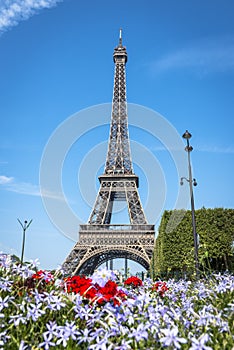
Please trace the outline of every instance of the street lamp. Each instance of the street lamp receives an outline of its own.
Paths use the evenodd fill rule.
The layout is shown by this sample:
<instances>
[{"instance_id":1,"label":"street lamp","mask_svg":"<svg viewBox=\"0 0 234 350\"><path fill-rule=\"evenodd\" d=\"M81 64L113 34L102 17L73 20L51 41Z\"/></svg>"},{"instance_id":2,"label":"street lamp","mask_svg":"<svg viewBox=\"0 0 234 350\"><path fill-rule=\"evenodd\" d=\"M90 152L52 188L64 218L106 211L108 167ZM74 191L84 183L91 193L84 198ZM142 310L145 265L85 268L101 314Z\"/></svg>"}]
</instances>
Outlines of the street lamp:
<instances>
[{"instance_id":1,"label":"street lamp","mask_svg":"<svg viewBox=\"0 0 234 350\"><path fill-rule=\"evenodd\" d=\"M191 203L192 223L194 242L194 252L195 266L196 276L198 279L199 273L198 250L198 238L196 230L195 210L194 203L193 186L197 186L196 178L192 178L192 172L190 158L190 154L193 149L194 148L190 145L189 140L192 136L188 131L187 129L186 131L182 136L187 142L187 146L186 144L185 150L188 154L188 164L189 178L181 177L180 184L183 185L183 180L185 180L189 183L190 193Z\"/></svg>"},{"instance_id":2,"label":"street lamp","mask_svg":"<svg viewBox=\"0 0 234 350\"><path fill-rule=\"evenodd\" d=\"M23 261L24 252L25 242L25 235L26 231L32 222L32 221L31 219L29 223L26 219L24 222L24 224L18 219L17 219L21 226L23 231L23 237L22 246L21 257L20 264L22 267Z\"/></svg>"}]
</instances>

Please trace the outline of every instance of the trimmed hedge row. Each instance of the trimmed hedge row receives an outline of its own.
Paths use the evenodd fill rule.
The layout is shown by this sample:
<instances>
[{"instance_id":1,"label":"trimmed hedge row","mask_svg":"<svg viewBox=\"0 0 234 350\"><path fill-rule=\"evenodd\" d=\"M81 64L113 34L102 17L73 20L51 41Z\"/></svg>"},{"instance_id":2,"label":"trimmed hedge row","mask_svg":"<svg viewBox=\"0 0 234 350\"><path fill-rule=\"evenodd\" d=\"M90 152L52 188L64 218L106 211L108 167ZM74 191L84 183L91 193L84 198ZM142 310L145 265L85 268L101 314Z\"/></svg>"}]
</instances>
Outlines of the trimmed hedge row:
<instances>
[{"instance_id":1,"label":"trimmed hedge row","mask_svg":"<svg viewBox=\"0 0 234 350\"><path fill-rule=\"evenodd\" d=\"M194 273L194 245L192 225L191 211L179 210L173 210L169 211L165 211L162 217L155 245L154 252L151 264L151 275L154 276L161 274L173 276L173 274L180 274L185 275ZM199 245L199 262L201 271L219 271L234 270L233 254L234 228L234 210L220 208L210 209L202 208L195 211L196 221L196 230L198 235Z\"/></svg>"}]
</instances>

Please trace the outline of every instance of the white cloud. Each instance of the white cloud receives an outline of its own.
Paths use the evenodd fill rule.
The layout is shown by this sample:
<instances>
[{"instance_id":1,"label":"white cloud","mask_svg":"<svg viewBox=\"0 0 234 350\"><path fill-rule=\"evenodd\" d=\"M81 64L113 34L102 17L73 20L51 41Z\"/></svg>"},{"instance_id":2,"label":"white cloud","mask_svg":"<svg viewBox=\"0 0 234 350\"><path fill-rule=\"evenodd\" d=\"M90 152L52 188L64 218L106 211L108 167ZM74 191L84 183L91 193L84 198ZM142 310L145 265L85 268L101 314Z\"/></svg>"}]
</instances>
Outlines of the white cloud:
<instances>
[{"instance_id":1,"label":"white cloud","mask_svg":"<svg viewBox=\"0 0 234 350\"><path fill-rule=\"evenodd\" d=\"M64 198L62 194L56 193L43 189L40 190L39 186L31 184L32 183L18 182L20 183L15 183L9 184L11 185L7 187L7 190L13 192L20 194L42 197L60 200L64 200Z\"/></svg>"},{"instance_id":2,"label":"white cloud","mask_svg":"<svg viewBox=\"0 0 234 350\"><path fill-rule=\"evenodd\" d=\"M211 146L202 146L197 149L197 150L201 152L215 153L230 154L234 154L234 148L230 146L231 147L227 147Z\"/></svg>"},{"instance_id":3,"label":"white cloud","mask_svg":"<svg viewBox=\"0 0 234 350\"><path fill-rule=\"evenodd\" d=\"M34 196L40 196L40 192L38 186L34 185L30 183L26 183L22 182L18 183L14 182L15 183L11 183L6 189L9 191L14 192L21 194L24 194Z\"/></svg>"},{"instance_id":4,"label":"white cloud","mask_svg":"<svg viewBox=\"0 0 234 350\"><path fill-rule=\"evenodd\" d=\"M17 25L21 20L26 20L43 9L52 7L63 0L2 0L0 3L0 33L5 31L10 28Z\"/></svg>"},{"instance_id":5,"label":"white cloud","mask_svg":"<svg viewBox=\"0 0 234 350\"><path fill-rule=\"evenodd\" d=\"M15 179L12 177L8 177L4 175L0 175L0 185L5 185L10 183Z\"/></svg>"},{"instance_id":6,"label":"white cloud","mask_svg":"<svg viewBox=\"0 0 234 350\"><path fill-rule=\"evenodd\" d=\"M34 185L30 183L22 182L16 182L13 177L8 177L4 175L0 175L0 184L5 190L25 195L35 196L54 199L61 200L65 200L63 194L57 193L44 189L40 189L38 185Z\"/></svg>"},{"instance_id":7,"label":"white cloud","mask_svg":"<svg viewBox=\"0 0 234 350\"><path fill-rule=\"evenodd\" d=\"M155 73L160 73L176 69L189 69L200 74L204 75L215 72L219 72L234 71L234 38L227 36L225 37L211 38L207 38L200 41L201 42L196 42L192 45L178 50L170 53L159 59L155 61L151 64L152 71Z\"/></svg>"}]
</instances>

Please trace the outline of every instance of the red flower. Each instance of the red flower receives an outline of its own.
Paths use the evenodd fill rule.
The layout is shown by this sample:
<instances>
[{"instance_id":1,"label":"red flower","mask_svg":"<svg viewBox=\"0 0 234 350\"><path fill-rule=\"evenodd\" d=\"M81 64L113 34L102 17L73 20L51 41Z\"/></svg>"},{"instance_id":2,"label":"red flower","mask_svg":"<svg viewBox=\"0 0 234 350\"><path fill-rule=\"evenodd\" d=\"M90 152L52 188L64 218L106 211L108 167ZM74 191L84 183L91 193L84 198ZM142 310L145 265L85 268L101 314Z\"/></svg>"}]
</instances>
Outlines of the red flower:
<instances>
[{"instance_id":1,"label":"red flower","mask_svg":"<svg viewBox=\"0 0 234 350\"><path fill-rule=\"evenodd\" d=\"M100 287L97 283L95 284L92 283L92 279L84 277L77 276L73 276L65 279L65 286L68 293L78 293L83 296L83 297L92 301L97 301L98 304L102 304L107 302L111 302L115 305L120 305L121 301L125 300L127 297L125 293L121 290L118 290L118 285L114 281L108 280L104 287Z\"/></svg>"},{"instance_id":2,"label":"red flower","mask_svg":"<svg viewBox=\"0 0 234 350\"><path fill-rule=\"evenodd\" d=\"M113 302L114 305L120 305L121 301L125 299L126 299L126 295L122 290L118 290L118 285L113 281L109 280L105 285L104 287L99 287L98 290L98 297L97 301L99 304L103 304L105 302Z\"/></svg>"},{"instance_id":3,"label":"red flower","mask_svg":"<svg viewBox=\"0 0 234 350\"><path fill-rule=\"evenodd\" d=\"M141 279L135 276L133 276L129 277L126 281L125 279L124 285L129 285L133 287L138 287L143 285L143 283Z\"/></svg>"},{"instance_id":4,"label":"red flower","mask_svg":"<svg viewBox=\"0 0 234 350\"><path fill-rule=\"evenodd\" d=\"M160 296L164 296L164 294L168 289L167 284L166 286L166 282L163 282L159 281L155 283L152 288L153 291L157 291L158 292Z\"/></svg>"},{"instance_id":5,"label":"red flower","mask_svg":"<svg viewBox=\"0 0 234 350\"><path fill-rule=\"evenodd\" d=\"M92 280L88 278L79 276L73 276L65 279L65 285L68 293L80 293L82 296L86 292L91 285L92 284Z\"/></svg>"},{"instance_id":6,"label":"red flower","mask_svg":"<svg viewBox=\"0 0 234 350\"><path fill-rule=\"evenodd\" d=\"M108 280L104 287L99 287L98 292L101 296L102 295L105 301L109 301L116 295L118 291L117 287L118 287L116 283L114 281Z\"/></svg>"},{"instance_id":7,"label":"red flower","mask_svg":"<svg viewBox=\"0 0 234 350\"><path fill-rule=\"evenodd\" d=\"M96 298L97 294L97 289L93 286L88 287L85 291L84 289L83 293L81 292L80 291L80 295L82 295L86 298L90 300L94 300Z\"/></svg>"}]
</instances>

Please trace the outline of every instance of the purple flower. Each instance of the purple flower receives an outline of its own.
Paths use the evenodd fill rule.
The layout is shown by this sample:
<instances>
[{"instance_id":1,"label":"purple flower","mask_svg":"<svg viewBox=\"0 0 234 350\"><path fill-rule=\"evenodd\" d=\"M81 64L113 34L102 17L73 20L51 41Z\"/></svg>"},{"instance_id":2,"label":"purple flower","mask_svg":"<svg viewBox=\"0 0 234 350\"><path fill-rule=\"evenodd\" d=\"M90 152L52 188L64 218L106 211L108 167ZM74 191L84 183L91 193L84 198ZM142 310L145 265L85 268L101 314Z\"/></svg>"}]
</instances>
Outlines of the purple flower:
<instances>
[{"instance_id":1,"label":"purple flower","mask_svg":"<svg viewBox=\"0 0 234 350\"><path fill-rule=\"evenodd\" d=\"M212 322L214 320L214 316L210 313L206 312L208 313L199 312L199 319L196 321L196 325L199 326L204 326L208 327Z\"/></svg>"},{"instance_id":2,"label":"purple flower","mask_svg":"<svg viewBox=\"0 0 234 350\"><path fill-rule=\"evenodd\" d=\"M160 342L163 343L164 346L171 346L177 349L178 349L181 347L180 343L184 343L183 344L187 343L187 340L184 338L178 337L178 329L179 328L175 327L171 329L161 329L161 331L165 336L160 339Z\"/></svg>"},{"instance_id":3,"label":"purple flower","mask_svg":"<svg viewBox=\"0 0 234 350\"><path fill-rule=\"evenodd\" d=\"M4 268L9 268L12 263L11 258L8 254L3 254L1 250L0 255L0 265Z\"/></svg>"},{"instance_id":4,"label":"purple flower","mask_svg":"<svg viewBox=\"0 0 234 350\"><path fill-rule=\"evenodd\" d=\"M84 307L80 307L79 309L75 307L74 309L76 312L75 318L79 318L84 319L87 321L95 317L92 313L92 309L88 306L90 305L85 305Z\"/></svg>"},{"instance_id":5,"label":"purple flower","mask_svg":"<svg viewBox=\"0 0 234 350\"><path fill-rule=\"evenodd\" d=\"M38 258L34 259L36 260L32 260L31 258L30 263L30 264L32 268L38 268L40 266L40 262Z\"/></svg>"},{"instance_id":6,"label":"purple flower","mask_svg":"<svg viewBox=\"0 0 234 350\"><path fill-rule=\"evenodd\" d=\"M7 331L2 331L4 332L0 332L0 346L1 346L7 343L7 340L10 339L10 336L7 335ZM3 349L2 347L1 349Z\"/></svg>"},{"instance_id":7,"label":"purple flower","mask_svg":"<svg viewBox=\"0 0 234 350\"><path fill-rule=\"evenodd\" d=\"M209 342L209 338L208 334L204 334L198 339L194 338L194 336L191 340L192 342L192 346L188 349L191 350L212 350L212 348L208 346L205 345L205 342L206 344L208 340Z\"/></svg>"},{"instance_id":8,"label":"purple flower","mask_svg":"<svg viewBox=\"0 0 234 350\"><path fill-rule=\"evenodd\" d=\"M115 350L129 350L133 348L129 345L132 341L130 340L127 341L124 339L122 339L121 345L117 346L115 346Z\"/></svg>"},{"instance_id":9,"label":"purple flower","mask_svg":"<svg viewBox=\"0 0 234 350\"><path fill-rule=\"evenodd\" d=\"M40 342L39 347L46 349L44 350L48 350L50 347L51 346L55 346L56 344L50 340L52 340L52 336L53 335L49 334L48 335L44 333L43 336L44 340L45 341L41 343Z\"/></svg>"},{"instance_id":10,"label":"purple flower","mask_svg":"<svg viewBox=\"0 0 234 350\"><path fill-rule=\"evenodd\" d=\"M33 318L32 319L33 321L37 321L37 320L41 315L45 314L45 311L41 309L42 303L40 303L36 305L32 304L28 305L27 308L27 319Z\"/></svg>"},{"instance_id":11,"label":"purple flower","mask_svg":"<svg viewBox=\"0 0 234 350\"><path fill-rule=\"evenodd\" d=\"M76 338L78 334L77 327L74 321L69 323L67 320L64 328L64 332L66 335L66 336L70 337L74 340L76 340Z\"/></svg>"},{"instance_id":12,"label":"purple flower","mask_svg":"<svg viewBox=\"0 0 234 350\"><path fill-rule=\"evenodd\" d=\"M14 265L12 271L17 274L21 276L21 277L27 279L25 278L31 277L34 273L34 271L30 269L30 266L24 265L22 266L18 265Z\"/></svg>"},{"instance_id":13,"label":"purple flower","mask_svg":"<svg viewBox=\"0 0 234 350\"><path fill-rule=\"evenodd\" d=\"M51 322L53 321L48 321L50 322L46 324L47 331L43 333L47 335L47 336L49 335L53 336L57 336L59 331L59 328L56 322L55 321Z\"/></svg>"},{"instance_id":14,"label":"purple flower","mask_svg":"<svg viewBox=\"0 0 234 350\"><path fill-rule=\"evenodd\" d=\"M17 326L21 323L23 324L27 323L27 321L25 317L24 318L22 314L18 314L16 315L12 315L11 314L9 323L12 323L13 322L15 326Z\"/></svg>"},{"instance_id":15,"label":"purple flower","mask_svg":"<svg viewBox=\"0 0 234 350\"><path fill-rule=\"evenodd\" d=\"M147 340L148 338L148 333L145 329L144 325L143 324L139 324L137 328L138 329L131 328L131 334L130 332L129 337L134 338L137 342L143 339Z\"/></svg>"},{"instance_id":16,"label":"purple flower","mask_svg":"<svg viewBox=\"0 0 234 350\"><path fill-rule=\"evenodd\" d=\"M13 283L13 282L8 279L8 275L6 278L1 277L0 280L0 288L1 290L11 292L11 287Z\"/></svg>"},{"instance_id":17,"label":"purple flower","mask_svg":"<svg viewBox=\"0 0 234 350\"><path fill-rule=\"evenodd\" d=\"M54 295L54 291L49 292L51 293L43 293L47 296L44 298L44 302L47 302L48 306L47 306L49 309L54 311L59 310L67 305L62 301L61 296Z\"/></svg>"},{"instance_id":18,"label":"purple flower","mask_svg":"<svg viewBox=\"0 0 234 350\"><path fill-rule=\"evenodd\" d=\"M96 339L95 338L95 343L88 346L88 350L108 350L113 349L112 345L111 343L108 347L108 338L106 334L105 337L101 338L98 335Z\"/></svg>"},{"instance_id":19,"label":"purple flower","mask_svg":"<svg viewBox=\"0 0 234 350\"><path fill-rule=\"evenodd\" d=\"M76 326L74 321L70 323L67 320L65 326L63 326L59 327L59 332L57 336L59 338L56 344L60 344L62 343L65 348L67 344L67 340L68 341L70 337L71 338L74 340L76 340L79 333Z\"/></svg>"},{"instance_id":20,"label":"purple flower","mask_svg":"<svg viewBox=\"0 0 234 350\"><path fill-rule=\"evenodd\" d=\"M81 330L79 333L78 340L79 338L78 344L82 343L83 342L88 342L90 341L89 330L87 329L83 329L85 330Z\"/></svg>"},{"instance_id":21,"label":"purple flower","mask_svg":"<svg viewBox=\"0 0 234 350\"><path fill-rule=\"evenodd\" d=\"M79 295L81 294L76 294L73 300L74 303L75 301L75 306L73 308L75 312L77 315L75 316L76 318L80 316L79 315L82 309L82 306L81 306L83 302L83 300L82 296Z\"/></svg>"},{"instance_id":22,"label":"purple flower","mask_svg":"<svg viewBox=\"0 0 234 350\"><path fill-rule=\"evenodd\" d=\"M3 308L7 308L8 306L8 302L12 300L13 299L15 298L11 297L9 295L7 296L3 299L2 298L0 295L0 312Z\"/></svg>"}]
</instances>

